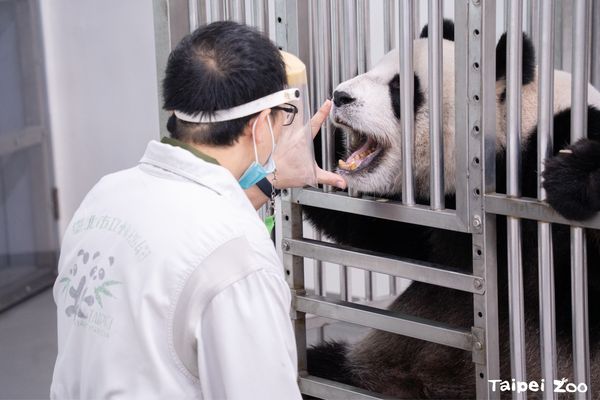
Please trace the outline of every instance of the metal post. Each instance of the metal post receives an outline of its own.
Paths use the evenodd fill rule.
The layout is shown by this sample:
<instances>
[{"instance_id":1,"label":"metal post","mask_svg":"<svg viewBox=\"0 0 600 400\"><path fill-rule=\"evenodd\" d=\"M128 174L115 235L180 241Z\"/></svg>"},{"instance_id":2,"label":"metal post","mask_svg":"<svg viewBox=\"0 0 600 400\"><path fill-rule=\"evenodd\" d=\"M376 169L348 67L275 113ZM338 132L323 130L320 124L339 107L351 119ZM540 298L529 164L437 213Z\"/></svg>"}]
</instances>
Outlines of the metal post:
<instances>
[{"instance_id":1,"label":"metal post","mask_svg":"<svg viewBox=\"0 0 600 400\"><path fill-rule=\"evenodd\" d=\"M189 28L190 32L191 32L198 28L199 24L198 18L199 16L198 5L198 1L196 0L188 0L188 4L189 24Z\"/></svg>"},{"instance_id":2,"label":"metal post","mask_svg":"<svg viewBox=\"0 0 600 400\"><path fill-rule=\"evenodd\" d=\"M520 155L521 137L521 97L522 75L522 2L518 0L510 0L508 6L508 18L509 16L507 39L507 133L507 195L511 197L521 197L520 182L521 159ZM511 376L518 381L526 381L526 372L524 307L522 273L521 230L520 219L509 216L507 220L507 236L509 291L509 311L511 354ZM525 393L514 392L513 399L526 399Z\"/></svg>"},{"instance_id":3,"label":"metal post","mask_svg":"<svg viewBox=\"0 0 600 400\"><path fill-rule=\"evenodd\" d=\"M232 13L231 11L230 19L232 19L238 22L242 23L246 23L246 17L245 0L234 0L232 6Z\"/></svg>"},{"instance_id":4,"label":"metal post","mask_svg":"<svg viewBox=\"0 0 600 400\"><path fill-rule=\"evenodd\" d=\"M499 399L499 391L492 391L488 380L500 378L499 361L499 350L496 233L496 215L484 211L484 193L495 193L496 101L495 75L496 5L494 0L479 1L459 1L455 2L455 71L457 171L457 186L468 178L461 190L467 196L457 203L457 208L462 203L469 213L465 215L472 235L473 251L473 275L479 277L486 290L481 294L473 294L473 361L475 365L476 399Z\"/></svg>"},{"instance_id":5,"label":"metal post","mask_svg":"<svg viewBox=\"0 0 600 400\"><path fill-rule=\"evenodd\" d=\"M310 62L309 69L311 73L310 79L312 83L312 109L317 110L325 99L329 96L330 90L329 57L329 38L328 33L329 9L327 3L321 8L318 0L311 0L308 5L309 7ZM327 120L321 128L321 135L322 165L324 169L331 170L333 167L333 146L334 142L329 140L330 138L331 126ZM326 296L325 277L325 271L321 260L315 260L314 267L314 279L315 295ZM322 240L321 232L315 232L315 240ZM331 191L331 187L328 184L324 190L327 192Z\"/></svg>"},{"instance_id":6,"label":"metal post","mask_svg":"<svg viewBox=\"0 0 600 400\"><path fill-rule=\"evenodd\" d=\"M539 4L538 0L526 0L525 5L525 11L527 12L527 16L525 28L526 33L532 41L535 50L535 54L538 54L538 33L539 29L537 16L539 15Z\"/></svg>"},{"instance_id":7,"label":"metal post","mask_svg":"<svg viewBox=\"0 0 600 400\"><path fill-rule=\"evenodd\" d=\"M286 279L291 290L294 304L296 296L305 294L304 275L304 258L292 255L287 252L289 245L285 239L300 239L303 237L302 230L302 219L301 206L291 202L291 198L289 190L283 190L281 198L281 212L285 221L282 227L282 236L283 262ZM300 374L304 374L307 368L306 343L306 324L305 313L298 311L294 308L290 312L295 337L298 356L298 370Z\"/></svg>"},{"instance_id":8,"label":"metal post","mask_svg":"<svg viewBox=\"0 0 600 400\"><path fill-rule=\"evenodd\" d=\"M586 244L584 228L571 227L571 278L573 337L573 354L574 380L576 384L583 383L590 385L588 314ZM589 62L589 51L591 4L589 0L577 0L574 5L573 15L572 70L571 144L587 136L587 122ZM577 399L591 399L592 388L588 387L588 392L575 394Z\"/></svg>"},{"instance_id":9,"label":"metal post","mask_svg":"<svg viewBox=\"0 0 600 400\"><path fill-rule=\"evenodd\" d=\"M396 0L385 0L384 5L384 19L383 23L384 35L384 53L388 53L392 49L396 48L396 38L395 36L397 31L396 24L396 15L397 15L395 7L396 3Z\"/></svg>"},{"instance_id":10,"label":"metal post","mask_svg":"<svg viewBox=\"0 0 600 400\"><path fill-rule=\"evenodd\" d=\"M356 0L356 21L357 43L357 73L362 74L368 71L370 65L369 52L370 37L369 32L369 2L366 0ZM373 275L371 271L364 271L365 283L365 297L367 301L373 300Z\"/></svg>"},{"instance_id":11,"label":"metal post","mask_svg":"<svg viewBox=\"0 0 600 400\"><path fill-rule=\"evenodd\" d=\"M414 112L413 108L414 88L413 55L413 13L412 9L413 5L413 1L403 1L399 2L400 34L400 98L404 100L400 103L400 111L402 127L402 202L406 205L415 205L414 186L413 159L414 137Z\"/></svg>"},{"instance_id":12,"label":"metal post","mask_svg":"<svg viewBox=\"0 0 600 400\"><path fill-rule=\"evenodd\" d=\"M414 37L415 39L419 37L420 31L420 14L422 1L416 1L413 7L413 17ZM440 4L440 7L438 11L441 16L442 14L442 19L443 17L443 4Z\"/></svg>"},{"instance_id":13,"label":"metal post","mask_svg":"<svg viewBox=\"0 0 600 400\"><path fill-rule=\"evenodd\" d=\"M554 5L552 1L542 1L540 5L538 45L540 52L538 72L539 76L538 89L538 113L539 117L538 130L538 199L542 201L546 200L546 192L542 185L542 176L545 166L544 161L553 155L553 108L554 76L553 55L554 37ZM542 378L547 382L552 382L557 377L555 307L554 273L551 224L544 222L538 222L539 293L541 362L542 366ZM557 394L550 390L546 390L543 397L547 400L556 399Z\"/></svg>"},{"instance_id":14,"label":"metal post","mask_svg":"<svg viewBox=\"0 0 600 400\"><path fill-rule=\"evenodd\" d=\"M442 0L429 0L428 5L428 25L429 29L428 42L428 55L429 107L430 111L429 116L430 152L430 205L433 210L439 210L444 208L444 177L442 120L443 108L442 100L443 80L442 74L443 62L442 33Z\"/></svg>"},{"instance_id":15,"label":"metal post","mask_svg":"<svg viewBox=\"0 0 600 400\"><path fill-rule=\"evenodd\" d=\"M396 22L396 12L395 8L396 0L384 0L383 17L384 53L387 53L396 47L396 43L395 36L397 31ZM389 293L393 296L397 295L397 279L393 276L388 276Z\"/></svg>"},{"instance_id":16,"label":"metal post","mask_svg":"<svg viewBox=\"0 0 600 400\"><path fill-rule=\"evenodd\" d=\"M268 4L268 0L253 0L252 5L252 24L260 30L266 35L264 36L269 36L269 27Z\"/></svg>"},{"instance_id":17,"label":"metal post","mask_svg":"<svg viewBox=\"0 0 600 400\"><path fill-rule=\"evenodd\" d=\"M591 53L591 72L590 70L592 84L598 89L600 90L600 24L594 23L592 26L592 37L591 44L592 48ZM600 21L600 0L593 0L592 17L592 21Z\"/></svg>"},{"instance_id":18,"label":"metal post","mask_svg":"<svg viewBox=\"0 0 600 400\"><path fill-rule=\"evenodd\" d=\"M225 1L217 0L210 0L209 4L210 6L210 18L211 22L217 21L221 20L226 19L226 13L225 6L226 8L226 3Z\"/></svg>"}]
</instances>

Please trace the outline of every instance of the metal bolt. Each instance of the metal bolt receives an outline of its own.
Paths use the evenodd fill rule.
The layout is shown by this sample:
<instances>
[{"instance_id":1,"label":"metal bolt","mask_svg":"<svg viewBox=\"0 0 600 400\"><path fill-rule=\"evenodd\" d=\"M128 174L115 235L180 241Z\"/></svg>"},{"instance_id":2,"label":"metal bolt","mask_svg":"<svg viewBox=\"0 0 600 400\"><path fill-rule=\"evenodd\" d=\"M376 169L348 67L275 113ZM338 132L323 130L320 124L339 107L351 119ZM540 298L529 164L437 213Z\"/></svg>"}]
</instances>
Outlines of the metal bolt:
<instances>
[{"instance_id":1,"label":"metal bolt","mask_svg":"<svg viewBox=\"0 0 600 400\"><path fill-rule=\"evenodd\" d=\"M481 279L475 279L473 283L475 289L479 290L483 288L483 283Z\"/></svg>"},{"instance_id":2,"label":"metal bolt","mask_svg":"<svg viewBox=\"0 0 600 400\"><path fill-rule=\"evenodd\" d=\"M482 224L481 217L478 215L477 215L473 217L473 219L472 224L474 228L480 228Z\"/></svg>"},{"instance_id":3,"label":"metal bolt","mask_svg":"<svg viewBox=\"0 0 600 400\"><path fill-rule=\"evenodd\" d=\"M282 247L284 251L289 251L290 247L290 246L289 242L285 241L282 242Z\"/></svg>"},{"instance_id":4,"label":"metal bolt","mask_svg":"<svg viewBox=\"0 0 600 400\"><path fill-rule=\"evenodd\" d=\"M482 350L483 348L483 346L481 342L480 341L476 341L474 344L474 348L477 350Z\"/></svg>"},{"instance_id":5,"label":"metal bolt","mask_svg":"<svg viewBox=\"0 0 600 400\"><path fill-rule=\"evenodd\" d=\"M282 192L281 191L283 197L287 197L289 192L288 193L288 189L283 189Z\"/></svg>"}]
</instances>

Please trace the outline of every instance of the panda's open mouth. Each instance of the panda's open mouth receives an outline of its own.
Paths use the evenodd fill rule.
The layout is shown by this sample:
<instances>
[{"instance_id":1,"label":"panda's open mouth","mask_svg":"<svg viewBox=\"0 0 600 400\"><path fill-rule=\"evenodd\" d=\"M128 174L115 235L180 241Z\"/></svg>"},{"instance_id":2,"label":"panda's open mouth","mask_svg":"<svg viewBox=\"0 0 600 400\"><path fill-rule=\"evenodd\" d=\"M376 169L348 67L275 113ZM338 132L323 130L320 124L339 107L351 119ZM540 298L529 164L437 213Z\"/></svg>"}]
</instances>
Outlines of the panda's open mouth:
<instances>
[{"instance_id":1,"label":"panda's open mouth","mask_svg":"<svg viewBox=\"0 0 600 400\"><path fill-rule=\"evenodd\" d=\"M338 162L339 172L346 174L353 174L365 170L370 165L374 165L374 160L376 160L383 150L383 147L371 137L360 133L358 141L358 148L352 152L350 156L345 160L340 159Z\"/></svg>"}]
</instances>

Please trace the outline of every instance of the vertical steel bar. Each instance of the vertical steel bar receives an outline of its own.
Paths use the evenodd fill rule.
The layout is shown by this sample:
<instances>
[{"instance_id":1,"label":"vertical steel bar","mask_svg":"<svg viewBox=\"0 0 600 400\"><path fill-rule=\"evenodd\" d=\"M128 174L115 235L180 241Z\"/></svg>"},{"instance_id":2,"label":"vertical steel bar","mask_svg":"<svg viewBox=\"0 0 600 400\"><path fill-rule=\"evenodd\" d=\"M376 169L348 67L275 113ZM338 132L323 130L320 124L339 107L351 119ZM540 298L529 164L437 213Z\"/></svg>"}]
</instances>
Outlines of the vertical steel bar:
<instances>
[{"instance_id":1,"label":"vertical steel bar","mask_svg":"<svg viewBox=\"0 0 600 400\"><path fill-rule=\"evenodd\" d=\"M422 1L416 1L413 7L413 25L414 29L413 31L414 33L413 38L415 39L419 37L420 31L420 16ZM442 16L443 19L443 3L442 5L441 3L439 12Z\"/></svg>"},{"instance_id":2,"label":"vertical steel bar","mask_svg":"<svg viewBox=\"0 0 600 400\"><path fill-rule=\"evenodd\" d=\"M199 26L202 25L209 23L208 19L207 6L208 1L206 0L198 0L199 5L198 8L198 22Z\"/></svg>"},{"instance_id":3,"label":"vertical steel bar","mask_svg":"<svg viewBox=\"0 0 600 400\"><path fill-rule=\"evenodd\" d=\"M396 0L384 0L384 19L383 23L384 35L384 53L388 53L392 49L396 48L396 34L397 30L396 25Z\"/></svg>"},{"instance_id":4,"label":"vertical steel bar","mask_svg":"<svg viewBox=\"0 0 600 400\"><path fill-rule=\"evenodd\" d=\"M233 2L236 0L223 0L224 9L223 18L225 20L229 20L233 19Z\"/></svg>"},{"instance_id":5,"label":"vertical steel bar","mask_svg":"<svg viewBox=\"0 0 600 400\"><path fill-rule=\"evenodd\" d=\"M544 160L552 156L554 74L554 51L554 3L550 1L541 1L539 11L539 41L538 46L540 53L538 72L539 76L538 87L538 113L539 117L538 128L538 199L542 201L546 200L546 193L542 185L542 176L545 166ZM538 222L539 295L540 325L540 337L542 372L542 378L547 382L552 382L557 376L555 306L554 271L551 224L544 222ZM546 390L543 397L547 400L556 399L557 395L554 391Z\"/></svg>"},{"instance_id":6,"label":"vertical steel bar","mask_svg":"<svg viewBox=\"0 0 600 400\"><path fill-rule=\"evenodd\" d=\"M286 253L288 246L285 239L300 239L303 237L302 228L302 219L301 206L291 202L291 196L288 190L283 190L281 198L281 212L284 217L282 219L282 236L283 262L286 279L291 290L293 296L305 294L304 273L304 258ZM306 342L306 324L305 313L299 312L293 308L290 312L295 338L298 357L298 371L302 374L307 369ZM291 304L295 304L294 299Z\"/></svg>"},{"instance_id":7,"label":"vertical steel bar","mask_svg":"<svg viewBox=\"0 0 600 400\"><path fill-rule=\"evenodd\" d=\"M331 36L330 47L331 85L331 91L341 82L342 70L341 66L343 62L341 46L342 48L341 31L342 25L343 3L339 0L330 0L329 29ZM348 268L340 264L340 295L342 300L349 300L348 275ZM327 148L327 153L333 155L334 153L334 141L330 139ZM332 187L325 187L326 190L331 191ZM329 138L333 138L330 133ZM331 133L335 131L332 128Z\"/></svg>"},{"instance_id":8,"label":"vertical steel bar","mask_svg":"<svg viewBox=\"0 0 600 400\"><path fill-rule=\"evenodd\" d=\"M429 29L428 44L428 56L429 106L430 110L429 117L430 151L430 205L433 210L440 210L444 208L444 184L442 118L443 109L442 98L442 87L443 83L442 78L443 53L442 42L442 0L429 0L428 5L428 25Z\"/></svg>"},{"instance_id":9,"label":"vertical steel bar","mask_svg":"<svg viewBox=\"0 0 600 400\"><path fill-rule=\"evenodd\" d=\"M370 42L369 27L369 2L366 0L356 0L356 21L357 43L357 74L363 74L368 70L369 66L369 50L368 52ZM367 301L373 300L373 273L370 271L364 271L365 283L365 296Z\"/></svg>"},{"instance_id":10,"label":"vertical steel bar","mask_svg":"<svg viewBox=\"0 0 600 400\"><path fill-rule=\"evenodd\" d=\"M320 8L318 0L311 0L309 4L310 26L309 30L311 51L310 67L311 75L310 79L313 85L313 90L311 98L313 99L312 109L316 111L327 96L328 90L329 67L328 60L327 13L327 4ZM331 155L328 151L329 143L329 124L326 122L321 129L322 161L323 168L328 169L331 167ZM321 260L315 260L314 269L314 283L316 295L326 295L326 293L323 264ZM315 232L315 240L322 240L321 232Z\"/></svg>"},{"instance_id":11,"label":"vertical steel bar","mask_svg":"<svg viewBox=\"0 0 600 400\"><path fill-rule=\"evenodd\" d=\"M573 359L575 384L586 383L589 388L590 382L588 316L586 244L584 229L571 227L571 279L573 335ZM591 4L589 0L577 0L574 5L573 15L572 68L572 83L571 94L572 98L571 121L571 144L587 136L587 102L589 74L589 51ZM576 399L591 399L592 387L585 393L576 393Z\"/></svg>"},{"instance_id":12,"label":"vertical steel bar","mask_svg":"<svg viewBox=\"0 0 600 400\"><path fill-rule=\"evenodd\" d=\"M358 65L356 52L358 40L356 30L357 0L338 0L338 11L340 14L338 30L339 50L340 51L339 58L341 60L340 77L341 82L348 80L354 77L357 71ZM345 292L345 299L351 301L352 297L351 282L349 278L350 269L342 265L340 271L343 276L341 280L343 288ZM358 196L358 192L350 186L348 192L350 196L354 197ZM366 280L365 285L370 284L369 280L370 276L365 276Z\"/></svg>"},{"instance_id":13,"label":"vertical steel bar","mask_svg":"<svg viewBox=\"0 0 600 400\"><path fill-rule=\"evenodd\" d=\"M554 46L554 68L562 70L562 24L563 15L562 6L561 0L555 0L555 14L554 19L555 23L554 26L554 39L555 37Z\"/></svg>"},{"instance_id":14,"label":"vertical steel bar","mask_svg":"<svg viewBox=\"0 0 600 400\"><path fill-rule=\"evenodd\" d=\"M233 19L240 23L245 24L246 22L246 1L244 0L235 0L233 4L234 7L233 12Z\"/></svg>"},{"instance_id":15,"label":"vertical steel bar","mask_svg":"<svg viewBox=\"0 0 600 400\"><path fill-rule=\"evenodd\" d=\"M199 16L198 7L198 1L196 0L188 0L188 4L189 24L189 31L191 32L197 29L199 25L198 16Z\"/></svg>"},{"instance_id":16,"label":"vertical steel bar","mask_svg":"<svg viewBox=\"0 0 600 400\"><path fill-rule=\"evenodd\" d=\"M500 399L500 391L492 391L488 380L500 379L499 352L496 219L495 214L485 213L483 193L493 193L496 189L495 163L496 159L496 91L495 80L496 4L494 0L471 2L455 1L455 59L456 129L457 145L467 149L457 149L457 172L461 170L462 176L457 175L457 185L469 177L462 190L466 195L467 218L472 234L473 256L473 274L483 278L486 289L484 293L473 295L473 361L475 365L476 399Z\"/></svg>"},{"instance_id":17,"label":"vertical steel bar","mask_svg":"<svg viewBox=\"0 0 600 400\"><path fill-rule=\"evenodd\" d=\"M414 109L413 111L414 87L413 56L413 23L412 19L413 15L413 4L412 0L405 0L399 2L400 34L400 98L404 100L400 103L400 110L402 129L402 202L406 205L415 205L414 184L413 159L414 135Z\"/></svg>"},{"instance_id":18,"label":"vertical steel bar","mask_svg":"<svg viewBox=\"0 0 600 400\"><path fill-rule=\"evenodd\" d=\"M370 55L369 51L370 43L370 25L369 21L370 15L369 0L357 0L357 23L358 49L358 53L357 57L358 61L358 75L367 72L370 66Z\"/></svg>"},{"instance_id":19,"label":"vertical steel bar","mask_svg":"<svg viewBox=\"0 0 600 400\"><path fill-rule=\"evenodd\" d=\"M518 0L511 0L508 4L508 17L507 78L507 196L516 197L521 196L520 185L520 179L521 159L520 155L521 137L521 97L522 75L522 2ZM507 216L509 296L510 341L511 345L511 376L518 381L526 381L526 370L524 309L522 273L521 231L520 219ZM516 392L512 394L514 399L526 399L526 394Z\"/></svg>"},{"instance_id":20,"label":"vertical steel bar","mask_svg":"<svg viewBox=\"0 0 600 400\"><path fill-rule=\"evenodd\" d=\"M268 0L252 0L252 24L265 34L267 37L269 33L268 14Z\"/></svg>"},{"instance_id":21,"label":"vertical steel bar","mask_svg":"<svg viewBox=\"0 0 600 400\"><path fill-rule=\"evenodd\" d=\"M210 8L211 22L222 20L226 19L226 1L216 0L211 0L210 3Z\"/></svg>"},{"instance_id":22,"label":"vertical steel bar","mask_svg":"<svg viewBox=\"0 0 600 400\"><path fill-rule=\"evenodd\" d=\"M171 43L172 39L169 14L169 0L153 0L154 40L155 45L157 80L157 87L161 88L163 76L166 67L169 54L171 50ZM159 124L161 128L166 126L171 113L169 113L158 104ZM166 132L162 128L160 132Z\"/></svg>"},{"instance_id":23,"label":"vertical steel bar","mask_svg":"<svg viewBox=\"0 0 600 400\"><path fill-rule=\"evenodd\" d=\"M561 39L562 43L561 48L561 69L571 73L573 53L572 41L574 40L573 35L573 11L574 1L570 0L560 0L562 10L561 33Z\"/></svg>"},{"instance_id":24,"label":"vertical steel bar","mask_svg":"<svg viewBox=\"0 0 600 400\"><path fill-rule=\"evenodd\" d=\"M383 23L384 49L384 53L386 54L396 47L395 35L397 31L396 22L396 12L395 8L396 0L384 0L383 9L384 19ZM391 296L397 295L397 279L393 276L388 276L389 290Z\"/></svg>"},{"instance_id":25,"label":"vertical steel bar","mask_svg":"<svg viewBox=\"0 0 600 400\"><path fill-rule=\"evenodd\" d=\"M592 84L598 89L600 90L600 24L595 22L592 26L592 35L591 44L592 48L591 53L591 72L590 70ZM592 21L600 21L600 0L593 0L592 11Z\"/></svg>"},{"instance_id":26,"label":"vertical steel bar","mask_svg":"<svg viewBox=\"0 0 600 400\"><path fill-rule=\"evenodd\" d=\"M539 40L538 36L539 30L539 21L538 16L540 12L540 7L541 5L539 0L530 0L529 14L529 18L531 22L531 31L528 33L534 45L535 54L539 54L539 44L538 46Z\"/></svg>"}]
</instances>

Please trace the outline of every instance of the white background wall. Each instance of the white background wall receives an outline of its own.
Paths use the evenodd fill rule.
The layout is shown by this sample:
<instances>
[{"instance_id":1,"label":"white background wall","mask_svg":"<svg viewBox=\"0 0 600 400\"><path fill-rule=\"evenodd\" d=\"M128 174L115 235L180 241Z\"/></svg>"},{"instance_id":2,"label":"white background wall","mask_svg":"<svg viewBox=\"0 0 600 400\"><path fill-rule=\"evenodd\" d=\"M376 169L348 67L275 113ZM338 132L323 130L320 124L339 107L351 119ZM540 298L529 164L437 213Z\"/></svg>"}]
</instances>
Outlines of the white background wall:
<instances>
[{"instance_id":1,"label":"white background wall","mask_svg":"<svg viewBox=\"0 0 600 400\"><path fill-rule=\"evenodd\" d=\"M60 233L62 234L74 212L89 189L105 174L133 166L141 157L148 141L159 138L158 109L152 5L151 0L41 0L46 67L56 184L59 190L60 208Z\"/></svg>"}]
</instances>

